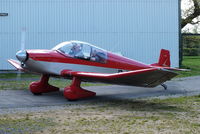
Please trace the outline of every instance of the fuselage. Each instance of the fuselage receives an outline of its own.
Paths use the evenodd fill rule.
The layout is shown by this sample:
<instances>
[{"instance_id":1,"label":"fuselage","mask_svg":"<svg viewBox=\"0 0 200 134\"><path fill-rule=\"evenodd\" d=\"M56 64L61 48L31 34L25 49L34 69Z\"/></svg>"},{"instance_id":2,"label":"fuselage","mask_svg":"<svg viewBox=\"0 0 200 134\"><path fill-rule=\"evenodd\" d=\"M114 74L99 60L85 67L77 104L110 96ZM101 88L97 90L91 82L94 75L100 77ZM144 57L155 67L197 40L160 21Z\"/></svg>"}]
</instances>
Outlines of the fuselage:
<instances>
[{"instance_id":1,"label":"fuselage","mask_svg":"<svg viewBox=\"0 0 200 134\"><path fill-rule=\"evenodd\" d=\"M152 66L127 58L123 56L118 55L103 49L97 47L91 44L85 42L75 41L70 41L66 42L63 42L55 46L53 49L49 50L25 50L17 52L16 56L23 66L21 67L28 71L43 74L53 75L60 76L61 72L61 71L66 70L79 71L84 72L107 73L114 73L142 69L151 68Z\"/></svg>"},{"instance_id":2,"label":"fuselage","mask_svg":"<svg viewBox=\"0 0 200 134\"><path fill-rule=\"evenodd\" d=\"M107 73L114 73L141 69L150 68L150 66L119 55L111 53L112 52L107 52L107 59L105 63L101 63L89 60L71 57L57 50L27 50L28 55L29 57L25 64L24 68L32 72L40 73L44 74L57 75L59 76L62 70L68 70L79 71L88 72Z\"/></svg>"}]
</instances>

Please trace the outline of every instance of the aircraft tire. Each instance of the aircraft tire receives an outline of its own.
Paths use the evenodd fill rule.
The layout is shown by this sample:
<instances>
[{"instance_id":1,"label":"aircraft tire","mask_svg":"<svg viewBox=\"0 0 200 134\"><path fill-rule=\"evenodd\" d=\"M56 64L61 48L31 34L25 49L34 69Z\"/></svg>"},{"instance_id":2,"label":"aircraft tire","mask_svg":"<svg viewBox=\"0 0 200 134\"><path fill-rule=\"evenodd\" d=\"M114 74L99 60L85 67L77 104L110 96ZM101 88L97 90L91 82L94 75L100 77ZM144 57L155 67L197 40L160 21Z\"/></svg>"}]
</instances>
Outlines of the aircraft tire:
<instances>
[{"instance_id":1,"label":"aircraft tire","mask_svg":"<svg viewBox=\"0 0 200 134\"><path fill-rule=\"evenodd\" d=\"M42 93L32 93L37 96L42 95Z\"/></svg>"}]
</instances>

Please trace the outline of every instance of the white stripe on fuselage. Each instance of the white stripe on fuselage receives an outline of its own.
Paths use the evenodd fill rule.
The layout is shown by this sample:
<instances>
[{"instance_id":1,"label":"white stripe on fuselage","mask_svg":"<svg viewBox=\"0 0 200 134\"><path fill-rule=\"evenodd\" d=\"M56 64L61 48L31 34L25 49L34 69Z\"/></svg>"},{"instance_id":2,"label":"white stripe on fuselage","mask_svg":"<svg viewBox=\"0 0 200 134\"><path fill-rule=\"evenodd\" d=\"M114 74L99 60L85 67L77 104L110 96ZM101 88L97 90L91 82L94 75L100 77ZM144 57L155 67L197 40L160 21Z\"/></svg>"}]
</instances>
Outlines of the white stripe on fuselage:
<instances>
[{"instance_id":1,"label":"white stripe on fuselage","mask_svg":"<svg viewBox=\"0 0 200 134\"><path fill-rule=\"evenodd\" d=\"M105 73L117 73L119 69L115 69L111 68L101 67L85 65L77 64L63 63L53 62L37 61L29 58L26 62L25 64L25 68L31 71L31 72L44 73L55 75L60 75L61 71L66 70L80 71L84 72L88 72ZM124 69L123 71L125 71Z\"/></svg>"}]
</instances>

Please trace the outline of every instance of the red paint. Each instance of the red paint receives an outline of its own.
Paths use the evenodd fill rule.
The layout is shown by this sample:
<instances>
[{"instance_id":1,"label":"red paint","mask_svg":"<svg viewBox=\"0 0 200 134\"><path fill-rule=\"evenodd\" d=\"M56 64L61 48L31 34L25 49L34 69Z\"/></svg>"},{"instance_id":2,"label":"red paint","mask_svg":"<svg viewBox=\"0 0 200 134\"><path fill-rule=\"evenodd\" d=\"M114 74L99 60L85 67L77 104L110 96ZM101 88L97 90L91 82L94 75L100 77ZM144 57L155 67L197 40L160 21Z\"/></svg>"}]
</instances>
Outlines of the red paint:
<instances>
[{"instance_id":1,"label":"red paint","mask_svg":"<svg viewBox=\"0 0 200 134\"><path fill-rule=\"evenodd\" d=\"M107 51L108 57L107 62L105 63L101 63L79 59L73 58L67 55L61 54L60 52L53 50L28 50L29 57L34 60L40 61L53 62L64 63L77 64L93 66L103 67L120 69L127 70L136 70L141 69L150 68L150 66L139 62L137 61L132 60L125 57L121 56L108 52Z\"/></svg>"},{"instance_id":2,"label":"red paint","mask_svg":"<svg viewBox=\"0 0 200 134\"><path fill-rule=\"evenodd\" d=\"M171 62L170 61L170 54L169 50L161 49L160 55L158 63L152 64L152 66L168 67L170 67Z\"/></svg>"},{"instance_id":3,"label":"red paint","mask_svg":"<svg viewBox=\"0 0 200 134\"><path fill-rule=\"evenodd\" d=\"M31 83L29 89L30 87L30 91L34 94L46 93L50 92L59 91L59 88L53 86L48 84L49 76L47 75L42 75L41 79L39 80L41 81L33 82Z\"/></svg>"},{"instance_id":4,"label":"red paint","mask_svg":"<svg viewBox=\"0 0 200 134\"><path fill-rule=\"evenodd\" d=\"M72 84L69 86L65 88L64 89L64 97L69 100L74 100L86 98L92 97L96 95L96 93L91 91L86 90L80 87L81 81L79 78L75 77L73 77Z\"/></svg>"}]
</instances>

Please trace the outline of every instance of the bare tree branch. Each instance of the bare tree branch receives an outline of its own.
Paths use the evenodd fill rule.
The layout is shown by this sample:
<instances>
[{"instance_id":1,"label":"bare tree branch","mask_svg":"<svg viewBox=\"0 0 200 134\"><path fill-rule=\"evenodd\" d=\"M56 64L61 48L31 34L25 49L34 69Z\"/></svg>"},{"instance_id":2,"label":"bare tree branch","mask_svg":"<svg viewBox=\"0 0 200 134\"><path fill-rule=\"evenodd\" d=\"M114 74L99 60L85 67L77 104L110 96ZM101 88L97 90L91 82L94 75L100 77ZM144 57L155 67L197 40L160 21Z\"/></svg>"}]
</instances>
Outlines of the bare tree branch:
<instances>
[{"instance_id":1,"label":"bare tree branch","mask_svg":"<svg viewBox=\"0 0 200 134\"><path fill-rule=\"evenodd\" d=\"M199 1L197 0L192 0L194 5L194 9L193 13L189 14L186 18L182 19L181 26L181 28L184 28L188 23L192 24L193 22L194 24L193 19L199 16L200 14L200 8Z\"/></svg>"},{"instance_id":2,"label":"bare tree branch","mask_svg":"<svg viewBox=\"0 0 200 134\"><path fill-rule=\"evenodd\" d=\"M194 25L200 23L200 21L195 21L197 22L191 21L193 22L189 23Z\"/></svg>"}]
</instances>

